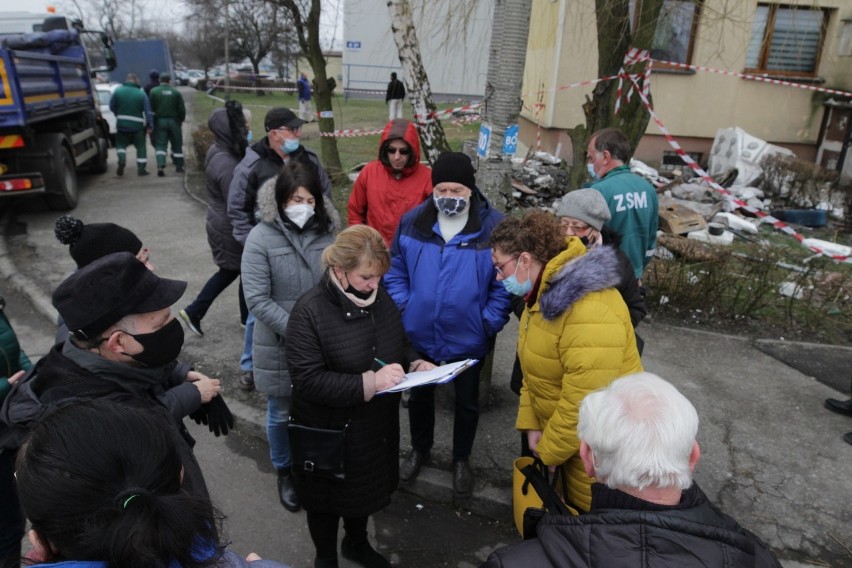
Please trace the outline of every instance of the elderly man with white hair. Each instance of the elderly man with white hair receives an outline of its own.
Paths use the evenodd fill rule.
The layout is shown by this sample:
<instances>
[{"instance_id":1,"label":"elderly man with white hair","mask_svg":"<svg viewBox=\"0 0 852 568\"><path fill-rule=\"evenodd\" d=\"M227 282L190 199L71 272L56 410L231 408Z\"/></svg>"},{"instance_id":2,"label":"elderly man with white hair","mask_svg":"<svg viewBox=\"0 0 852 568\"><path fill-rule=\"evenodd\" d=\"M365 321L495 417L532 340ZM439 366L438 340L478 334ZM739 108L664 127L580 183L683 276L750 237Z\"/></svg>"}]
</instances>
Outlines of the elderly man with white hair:
<instances>
[{"instance_id":1,"label":"elderly man with white hair","mask_svg":"<svg viewBox=\"0 0 852 568\"><path fill-rule=\"evenodd\" d=\"M780 567L779 563L757 537L715 507L691 477L701 453L697 442L698 416L694 406L670 383L651 373L638 373L614 381L607 387L589 394L581 404L578 427L581 457L588 475L595 478L590 513L578 516L546 515L537 527L537 538L496 550L483 566L488 568L509 567L576 567L580 566L643 567Z\"/></svg>"}]
</instances>

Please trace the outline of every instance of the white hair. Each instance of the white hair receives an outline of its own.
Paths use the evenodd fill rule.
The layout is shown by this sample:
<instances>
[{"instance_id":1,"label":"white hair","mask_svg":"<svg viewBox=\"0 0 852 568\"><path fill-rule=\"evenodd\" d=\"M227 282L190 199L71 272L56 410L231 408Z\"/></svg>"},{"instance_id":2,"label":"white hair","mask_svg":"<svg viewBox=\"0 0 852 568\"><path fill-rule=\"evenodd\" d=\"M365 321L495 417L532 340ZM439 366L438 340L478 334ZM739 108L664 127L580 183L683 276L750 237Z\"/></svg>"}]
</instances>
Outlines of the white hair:
<instances>
[{"instance_id":1,"label":"white hair","mask_svg":"<svg viewBox=\"0 0 852 568\"><path fill-rule=\"evenodd\" d=\"M693 481L689 462L698 429L698 415L693 405L674 386L654 374L643 372L621 378L613 382L607 387L591 393L582 401L579 413L578 437L591 448L597 480L612 488L627 487L642 490L648 487L688 489Z\"/></svg>"}]
</instances>

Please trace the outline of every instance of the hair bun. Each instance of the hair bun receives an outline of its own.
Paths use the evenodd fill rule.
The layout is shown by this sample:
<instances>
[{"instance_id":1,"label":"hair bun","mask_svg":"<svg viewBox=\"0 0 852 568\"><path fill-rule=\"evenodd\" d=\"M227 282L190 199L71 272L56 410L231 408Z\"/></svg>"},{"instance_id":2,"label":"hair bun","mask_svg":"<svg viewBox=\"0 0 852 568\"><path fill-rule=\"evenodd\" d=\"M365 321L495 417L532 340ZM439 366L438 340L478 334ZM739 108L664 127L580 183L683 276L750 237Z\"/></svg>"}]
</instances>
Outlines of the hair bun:
<instances>
[{"instance_id":1,"label":"hair bun","mask_svg":"<svg viewBox=\"0 0 852 568\"><path fill-rule=\"evenodd\" d=\"M115 505L117 508L122 510L127 509L128 505L138 498L149 495L149 491L140 487L132 487L122 491L116 496Z\"/></svg>"},{"instance_id":2,"label":"hair bun","mask_svg":"<svg viewBox=\"0 0 852 568\"><path fill-rule=\"evenodd\" d=\"M56 237L62 244L69 245L75 244L81 236L84 224L81 220L67 215L63 215L56 220L54 232Z\"/></svg>"}]
</instances>

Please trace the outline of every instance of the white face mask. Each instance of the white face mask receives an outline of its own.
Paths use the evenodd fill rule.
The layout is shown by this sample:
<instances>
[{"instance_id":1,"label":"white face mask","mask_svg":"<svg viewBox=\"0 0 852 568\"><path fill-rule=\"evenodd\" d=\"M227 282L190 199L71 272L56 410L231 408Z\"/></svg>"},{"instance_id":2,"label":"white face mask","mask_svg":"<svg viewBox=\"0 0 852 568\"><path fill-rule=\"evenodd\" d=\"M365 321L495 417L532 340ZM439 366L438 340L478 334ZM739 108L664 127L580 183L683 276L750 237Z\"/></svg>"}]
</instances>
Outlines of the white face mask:
<instances>
[{"instance_id":1,"label":"white face mask","mask_svg":"<svg viewBox=\"0 0 852 568\"><path fill-rule=\"evenodd\" d=\"M315 212L313 207L307 204L296 204L285 207L285 215L296 225L301 229L313 216Z\"/></svg>"}]
</instances>

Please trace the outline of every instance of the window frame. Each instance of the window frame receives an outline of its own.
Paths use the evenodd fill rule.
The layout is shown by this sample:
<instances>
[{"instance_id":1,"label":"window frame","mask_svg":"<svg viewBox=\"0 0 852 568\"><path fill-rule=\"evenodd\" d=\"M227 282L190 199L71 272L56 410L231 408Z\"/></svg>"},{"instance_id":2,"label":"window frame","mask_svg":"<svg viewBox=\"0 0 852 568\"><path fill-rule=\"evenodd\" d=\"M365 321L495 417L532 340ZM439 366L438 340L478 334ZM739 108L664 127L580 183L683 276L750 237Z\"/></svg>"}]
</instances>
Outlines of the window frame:
<instances>
[{"instance_id":1,"label":"window frame","mask_svg":"<svg viewBox=\"0 0 852 568\"><path fill-rule=\"evenodd\" d=\"M700 19L702 15L702 11L705 0L664 0L678 3L680 4L685 3L692 4L694 8L685 60L680 65L693 65L693 59L698 32ZM692 71L685 69L679 65L675 65L660 63L656 58L651 71L671 71L679 73L692 73ZM635 30L638 25L638 21L642 0L635 0L631 24L631 31ZM649 53L653 53L653 45L649 49Z\"/></svg>"},{"instance_id":2,"label":"window frame","mask_svg":"<svg viewBox=\"0 0 852 568\"><path fill-rule=\"evenodd\" d=\"M830 22L831 8L794 5L778 3L759 2L755 8L764 7L769 9L763 40L761 44L757 67L748 67L744 65L744 73L774 77L793 78L797 77L804 78L817 78L823 52L825 46L827 33ZM778 10L797 10L822 11L822 22L820 26L820 37L815 53L813 71L790 71L767 69L766 66L771 53L771 46ZM752 34L754 29L752 25Z\"/></svg>"}]
</instances>

